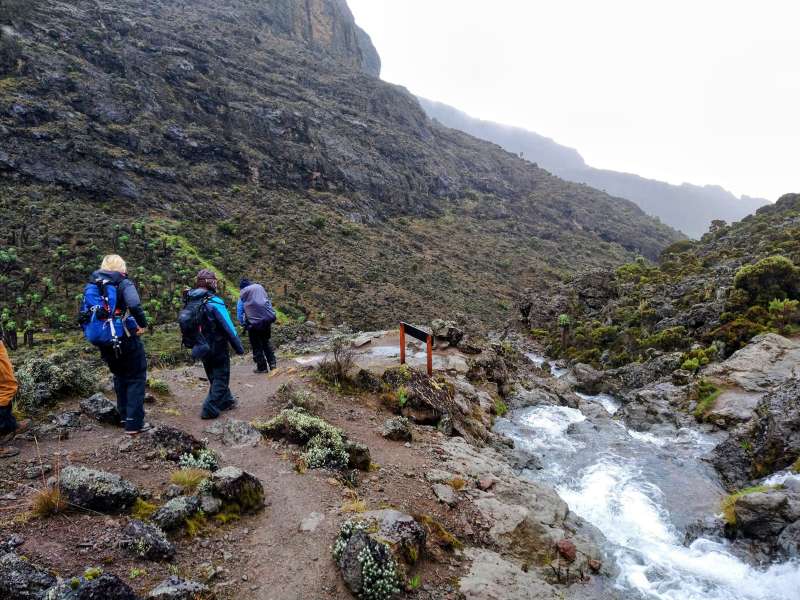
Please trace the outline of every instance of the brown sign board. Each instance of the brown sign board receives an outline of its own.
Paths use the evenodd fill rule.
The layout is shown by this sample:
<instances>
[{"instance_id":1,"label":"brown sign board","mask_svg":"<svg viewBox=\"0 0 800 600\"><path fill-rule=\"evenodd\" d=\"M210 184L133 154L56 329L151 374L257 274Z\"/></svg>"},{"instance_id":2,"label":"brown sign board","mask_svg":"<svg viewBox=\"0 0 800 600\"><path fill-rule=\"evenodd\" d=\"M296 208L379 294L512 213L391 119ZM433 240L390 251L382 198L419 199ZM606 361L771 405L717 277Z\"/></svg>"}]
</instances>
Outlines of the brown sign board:
<instances>
[{"instance_id":1,"label":"brown sign board","mask_svg":"<svg viewBox=\"0 0 800 600\"><path fill-rule=\"evenodd\" d=\"M430 377L433 373L432 364L432 354L433 336L429 333L410 324L401 321L400 326L400 354L401 364L406 364L406 345L405 336L408 335L418 340L426 343L427 365L427 372Z\"/></svg>"}]
</instances>

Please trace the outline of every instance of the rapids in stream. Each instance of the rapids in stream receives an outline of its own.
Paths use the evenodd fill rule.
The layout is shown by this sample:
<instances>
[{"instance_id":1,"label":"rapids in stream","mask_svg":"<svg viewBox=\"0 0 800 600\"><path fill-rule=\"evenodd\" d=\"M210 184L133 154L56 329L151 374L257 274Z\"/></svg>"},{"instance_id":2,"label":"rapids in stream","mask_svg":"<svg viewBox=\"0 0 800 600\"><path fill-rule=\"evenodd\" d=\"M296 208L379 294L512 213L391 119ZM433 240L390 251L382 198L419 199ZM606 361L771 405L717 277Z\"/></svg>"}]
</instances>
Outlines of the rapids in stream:
<instances>
[{"instance_id":1,"label":"rapids in stream","mask_svg":"<svg viewBox=\"0 0 800 600\"><path fill-rule=\"evenodd\" d=\"M584 399L602 405L608 417L589 419L579 410L566 407L543 405L522 409L497 422L496 430L513 439L518 452L538 457L540 468L525 471L526 477L552 485L574 512L598 528L605 536L620 573L615 585L626 597L665 600L800 600L800 563L790 562L755 568L742 561L731 552L728 543L699 538L688 546L683 543L686 527L698 519L719 513L721 500L725 494L715 470L701 459L718 443L715 438L691 428L655 433L643 433L630 430L621 422L612 418L620 403L608 395L593 396L581 395ZM774 476L772 484L792 475L787 473Z\"/></svg>"}]
</instances>

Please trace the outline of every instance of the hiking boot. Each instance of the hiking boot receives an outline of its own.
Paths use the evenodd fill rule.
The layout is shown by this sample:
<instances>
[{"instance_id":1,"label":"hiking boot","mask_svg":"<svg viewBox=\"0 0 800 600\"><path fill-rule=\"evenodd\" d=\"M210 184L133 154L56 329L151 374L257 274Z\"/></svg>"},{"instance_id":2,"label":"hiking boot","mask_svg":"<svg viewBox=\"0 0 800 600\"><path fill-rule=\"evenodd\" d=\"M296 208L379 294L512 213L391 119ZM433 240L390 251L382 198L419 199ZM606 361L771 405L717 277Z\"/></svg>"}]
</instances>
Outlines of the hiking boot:
<instances>
[{"instance_id":1,"label":"hiking boot","mask_svg":"<svg viewBox=\"0 0 800 600\"><path fill-rule=\"evenodd\" d=\"M237 409L239 405L238 400L234 399L230 404L225 407L220 410L224 412L225 412Z\"/></svg>"},{"instance_id":2,"label":"hiking boot","mask_svg":"<svg viewBox=\"0 0 800 600\"><path fill-rule=\"evenodd\" d=\"M257 367L252 371L257 374L263 373L267 373L271 370L269 368L265 366L266 367Z\"/></svg>"},{"instance_id":3,"label":"hiking boot","mask_svg":"<svg viewBox=\"0 0 800 600\"><path fill-rule=\"evenodd\" d=\"M18 448L12 447L0 447L0 459L7 458L11 458L19 455L20 451Z\"/></svg>"},{"instance_id":4,"label":"hiking boot","mask_svg":"<svg viewBox=\"0 0 800 600\"><path fill-rule=\"evenodd\" d=\"M133 436L137 436L152 429L152 425L148 423L144 423L142 427L138 430L132 430L130 431L126 430L126 434L133 437Z\"/></svg>"},{"instance_id":5,"label":"hiking boot","mask_svg":"<svg viewBox=\"0 0 800 600\"><path fill-rule=\"evenodd\" d=\"M15 438L16 432L14 431L10 431L12 432L8 432L0 434L0 446L2 446L10 442Z\"/></svg>"}]
</instances>

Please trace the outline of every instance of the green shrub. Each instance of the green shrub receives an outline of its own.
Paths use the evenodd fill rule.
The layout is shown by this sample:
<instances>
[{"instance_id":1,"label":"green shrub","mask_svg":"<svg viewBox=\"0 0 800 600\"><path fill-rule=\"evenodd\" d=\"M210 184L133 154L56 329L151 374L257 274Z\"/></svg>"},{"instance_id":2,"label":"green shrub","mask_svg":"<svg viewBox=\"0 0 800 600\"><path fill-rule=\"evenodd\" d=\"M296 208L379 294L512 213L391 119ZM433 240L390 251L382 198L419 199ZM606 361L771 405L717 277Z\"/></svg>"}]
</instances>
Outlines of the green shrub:
<instances>
[{"instance_id":1,"label":"green shrub","mask_svg":"<svg viewBox=\"0 0 800 600\"><path fill-rule=\"evenodd\" d=\"M728 355L743 347L755 336L768 331L765 326L742 317L739 317L723 325L710 333L709 338L720 341L725 344L725 350Z\"/></svg>"},{"instance_id":2,"label":"green shrub","mask_svg":"<svg viewBox=\"0 0 800 600\"><path fill-rule=\"evenodd\" d=\"M681 369L688 371L695 372L699 370L700 366L699 360L696 358L691 358L685 360L682 364Z\"/></svg>"},{"instance_id":3,"label":"green shrub","mask_svg":"<svg viewBox=\"0 0 800 600\"><path fill-rule=\"evenodd\" d=\"M685 347L691 343L690 337L688 338L686 329L682 326L678 326L663 330L640 341L642 347L649 348L656 348L665 351L674 351Z\"/></svg>"},{"instance_id":4,"label":"green shrub","mask_svg":"<svg viewBox=\"0 0 800 600\"><path fill-rule=\"evenodd\" d=\"M735 288L747 291L751 302L767 306L772 299L797 298L800 294L800 271L790 259L780 255L776 255L761 260L755 264L743 266L737 273L734 279Z\"/></svg>"}]
</instances>

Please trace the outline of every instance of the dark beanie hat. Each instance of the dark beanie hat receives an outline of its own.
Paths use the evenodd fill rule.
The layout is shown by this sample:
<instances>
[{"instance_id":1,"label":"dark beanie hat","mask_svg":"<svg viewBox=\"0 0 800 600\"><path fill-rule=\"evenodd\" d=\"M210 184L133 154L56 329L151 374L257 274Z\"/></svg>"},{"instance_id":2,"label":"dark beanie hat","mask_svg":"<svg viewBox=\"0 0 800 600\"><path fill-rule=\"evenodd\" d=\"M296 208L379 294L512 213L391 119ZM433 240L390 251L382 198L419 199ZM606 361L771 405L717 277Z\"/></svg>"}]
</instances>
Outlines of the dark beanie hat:
<instances>
[{"instance_id":1,"label":"dark beanie hat","mask_svg":"<svg viewBox=\"0 0 800 600\"><path fill-rule=\"evenodd\" d=\"M208 269L202 269L197 273L196 282L196 287L212 290L217 290L218 284L217 278L215 273Z\"/></svg>"},{"instance_id":2,"label":"dark beanie hat","mask_svg":"<svg viewBox=\"0 0 800 600\"><path fill-rule=\"evenodd\" d=\"M239 283L239 289L241 290L245 288L250 286L252 283L248 278L242 278Z\"/></svg>"}]
</instances>

